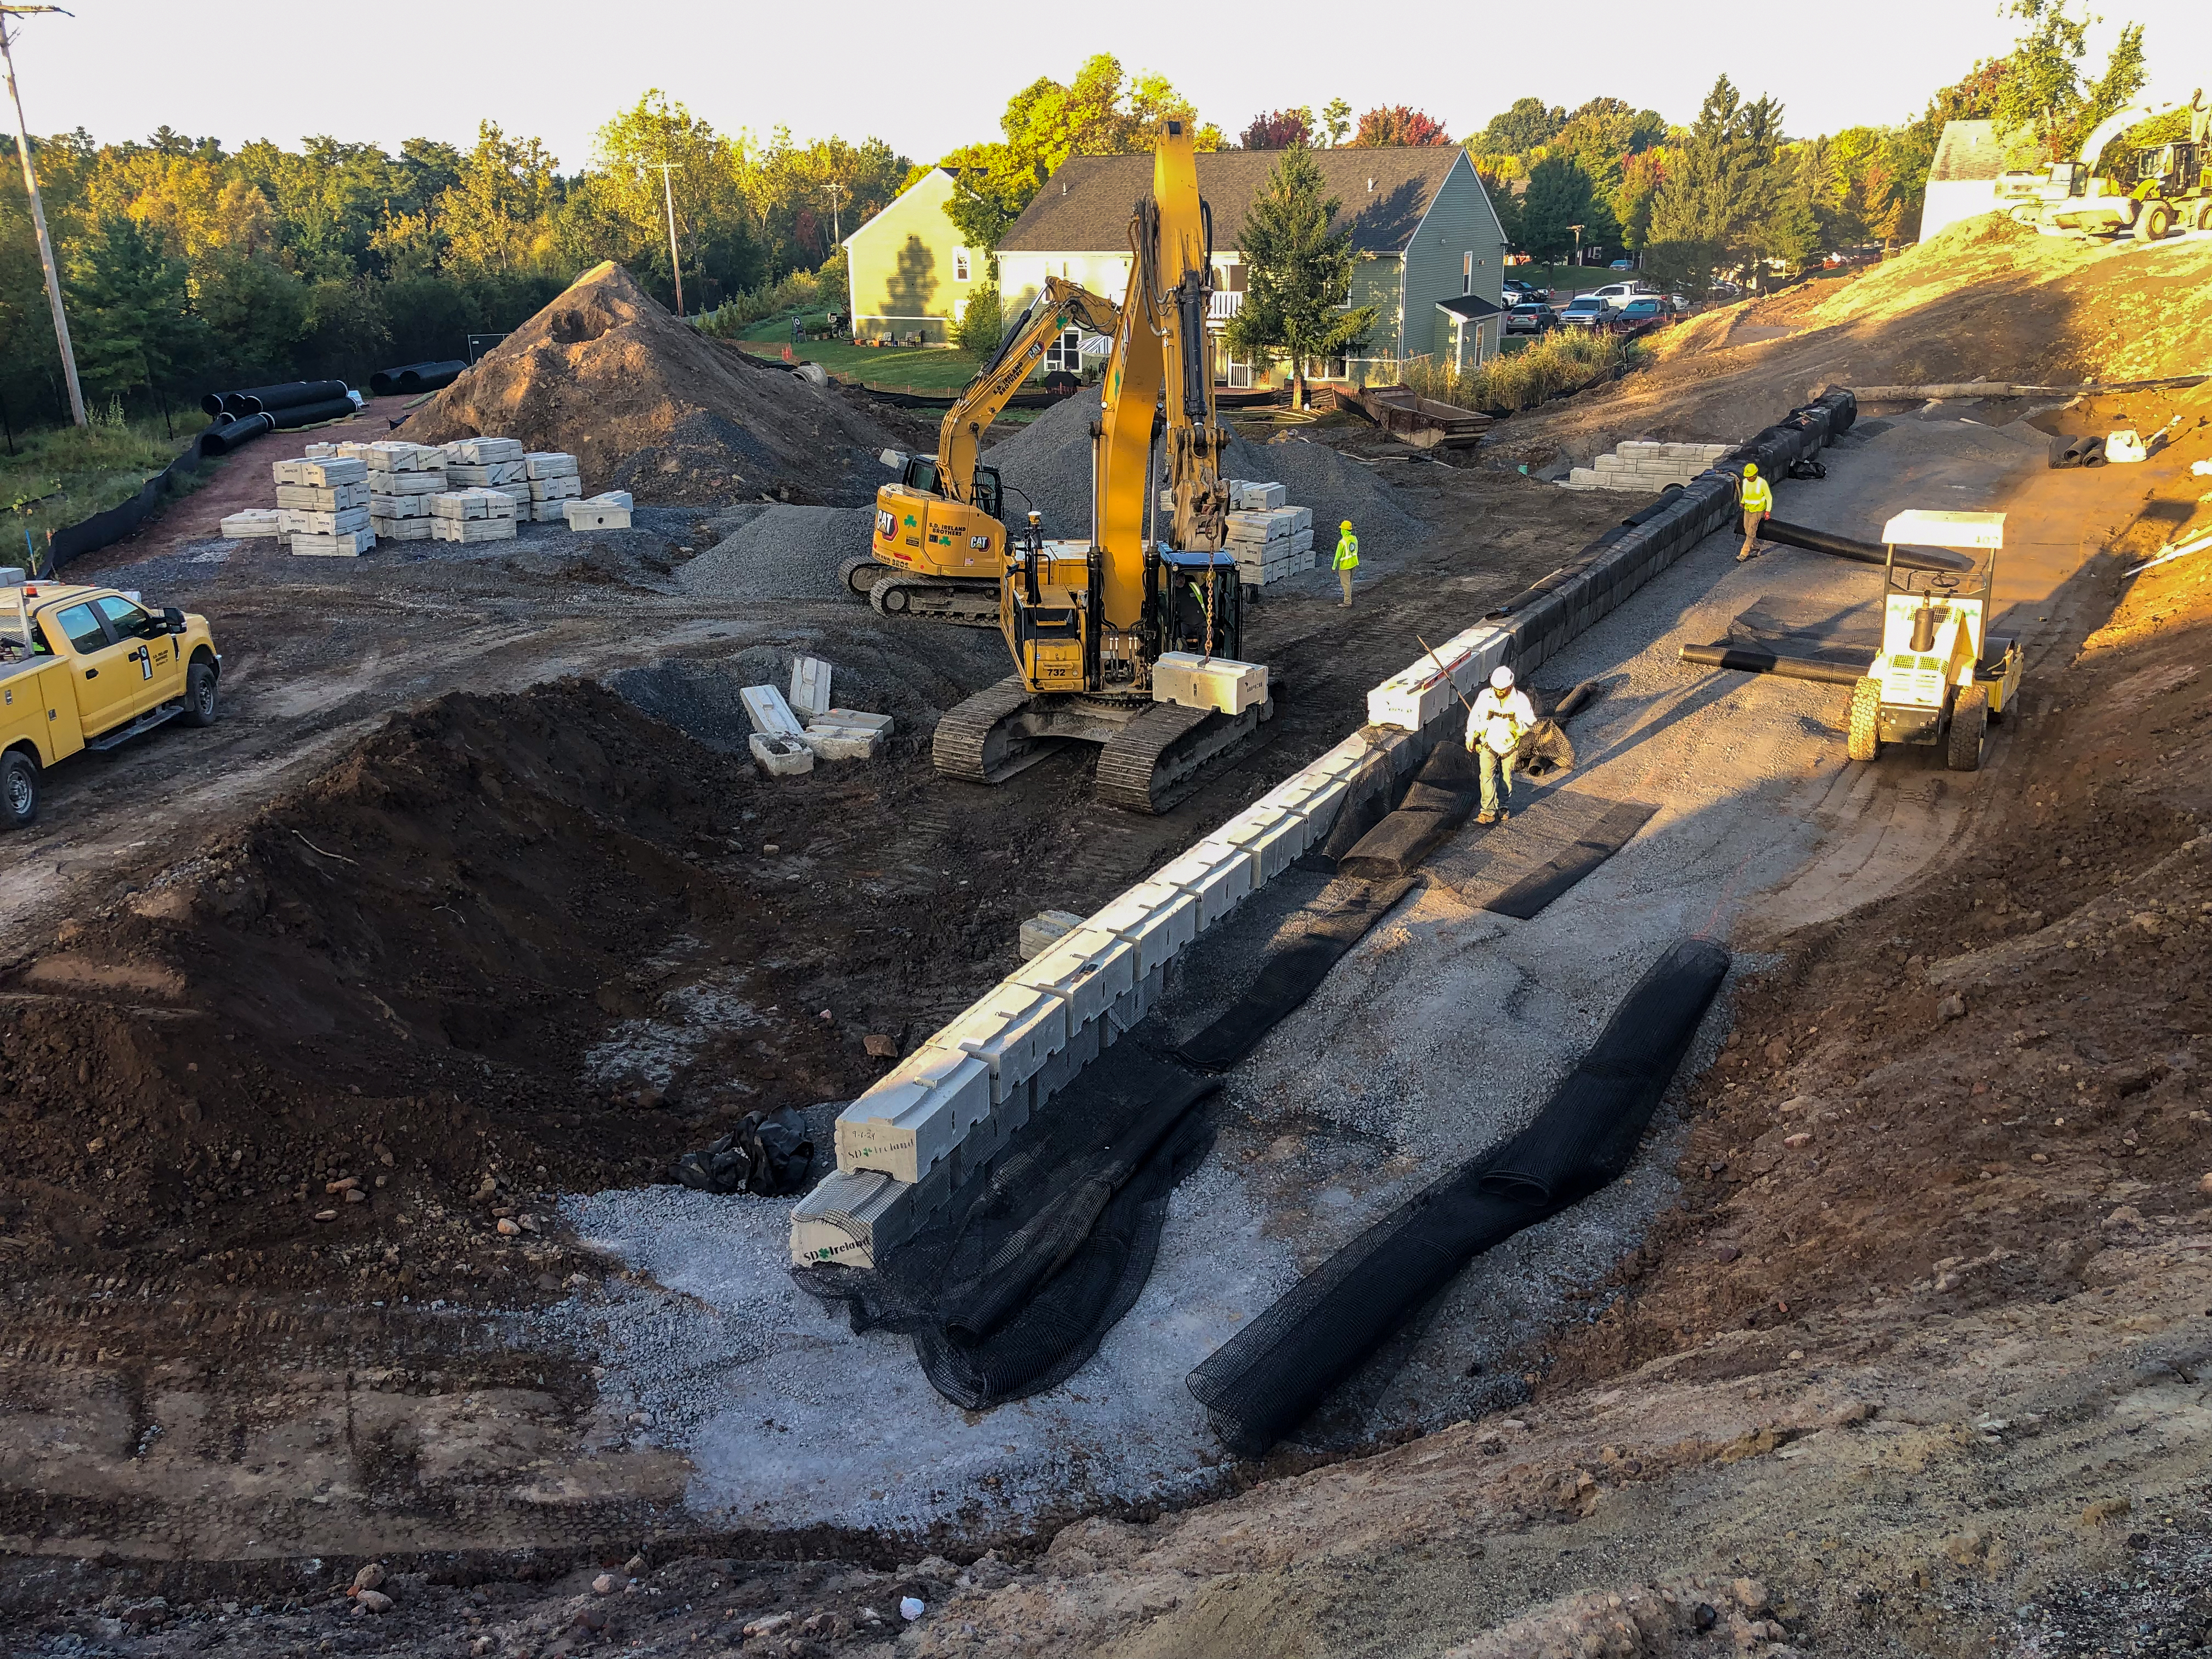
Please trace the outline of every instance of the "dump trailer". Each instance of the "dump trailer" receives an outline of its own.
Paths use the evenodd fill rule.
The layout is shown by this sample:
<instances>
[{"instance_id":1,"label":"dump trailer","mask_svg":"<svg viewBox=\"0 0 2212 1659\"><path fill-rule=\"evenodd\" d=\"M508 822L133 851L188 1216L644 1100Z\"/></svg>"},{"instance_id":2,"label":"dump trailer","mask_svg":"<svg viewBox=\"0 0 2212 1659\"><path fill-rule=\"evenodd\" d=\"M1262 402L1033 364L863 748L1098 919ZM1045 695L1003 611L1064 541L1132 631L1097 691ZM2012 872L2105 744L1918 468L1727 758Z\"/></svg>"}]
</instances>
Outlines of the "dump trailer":
<instances>
[{"instance_id":1,"label":"dump trailer","mask_svg":"<svg viewBox=\"0 0 2212 1659\"><path fill-rule=\"evenodd\" d=\"M1680 659L1711 667L1851 686L1846 753L1854 761L1874 761L1884 744L1941 744L1951 770L1979 769L1989 720L2002 718L2016 702L2023 659L2016 639L1990 635L1996 560L2002 544L2003 514L1907 511L1886 524L1882 641L1869 663L1857 665L1735 644L1686 645L1679 649ZM1979 555L1966 569L1911 568L1896 557L1899 546L1971 550Z\"/></svg>"},{"instance_id":2,"label":"dump trailer","mask_svg":"<svg viewBox=\"0 0 2212 1659\"><path fill-rule=\"evenodd\" d=\"M1048 276L1043 289L1004 335L995 355L957 399L942 421L936 454L907 457L899 481L878 489L870 553L845 562L841 573L847 586L880 613L986 628L999 626L1000 580L1010 551L1000 472L980 462L982 435L1041 360L1048 346L1074 322L1095 334L1112 336L1120 315L1113 303L1060 277Z\"/></svg>"},{"instance_id":3,"label":"dump trailer","mask_svg":"<svg viewBox=\"0 0 2212 1659\"><path fill-rule=\"evenodd\" d=\"M0 828L22 828L37 817L46 769L84 750L106 751L173 720L194 726L210 726L216 717L221 661L205 618L172 608L151 610L130 593L106 587L26 580L22 570L0 570Z\"/></svg>"},{"instance_id":4,"label":"dump trailer","mask_svg":"<svg viewBox=\"0 0 2212 1659\"><path fill-rule=\"evenodd\" d=\"M1129 233L1133 258L1093 433L1093 520L1088 541L1047 540L1034 517L1000 581L1000 625L1016 672L947 711L933 737L933 762L943 775L978 783L999 784L1072 740L1100 746L1095 785L1100 799L1138 811L1160 812L1195 787L1204 770L1246 743L1273 709L1266 668L1241 661L1243 622L1239 570L1225 546L1229 493L1218 465L1231 434L1216 411L1206 324L1213 284L1211 214L1198 193L1193 138L1185 121L1166 119L1156 136L1152 189L1136 201Z\"/></svg>"}]
</instances>

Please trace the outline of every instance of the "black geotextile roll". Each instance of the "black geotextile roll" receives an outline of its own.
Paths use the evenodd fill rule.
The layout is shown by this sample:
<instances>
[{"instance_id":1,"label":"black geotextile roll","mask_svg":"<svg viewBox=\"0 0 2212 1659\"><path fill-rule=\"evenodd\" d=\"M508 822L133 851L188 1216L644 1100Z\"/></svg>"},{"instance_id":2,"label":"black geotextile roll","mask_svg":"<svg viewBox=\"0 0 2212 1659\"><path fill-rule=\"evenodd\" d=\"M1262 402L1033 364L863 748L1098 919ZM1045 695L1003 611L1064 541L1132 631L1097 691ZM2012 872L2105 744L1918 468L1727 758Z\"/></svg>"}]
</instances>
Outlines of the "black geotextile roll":
<instances>
[{"instance_id":1,"label":"black geotextile roll","mask_svg":"<svg viewBox=\"0 0 2212 1659\"><path fill-rule=\"evenodd\" d=\"M1196 1107L1220 1086L1152 1054L1133 1033L1108 1049L1018 1133L992 1168L965 1181L939 1214L876 1270L820 1265L792 1270L802 1289L845 1309L855 1331L878 1327L911 1335L923 1374L943 1396L965 1409L981 1410L1058 1385L1081 1367L1137 1299L1152 1270L1172 1188L1200 1164L1213 1142L1212 1114Z\"/></svg>"},{"instance_id":2,"label":"black geotextile roll","mask_svg":"<svg viewBox=\"0 0 2212 1659\"><path fill-rule=\"evenodd\" d=\"M1376 881L1340 876L1284 923L1254 984L1212 1024L1180 1045L1177 1057L1207 1072L1226 1071L1250 1053L1273 1028L1314 994L1337 961L1352 949L1413 885L1410 876Z\"/></svg>"},{"instance_id":3,"label":"black geotextile roll","mask_svg":"<svg viewBox=\"0 0 2212 1659\"><path fill-rule=\"evenodd\" d=\"M1644 975L1617 1009L1595 1046L1522 1132L1460 1166L1362 1233L1194 1369L1187 1382L1223 1444L1239 1455L1257 1456L1291 1431L1475 1255L1594 1192L1623 1173L1729 968L1729 952L1709 940L1680 940Z\"/></svg>"},{"instance_id":4,"label":"black geotextile roll","mask_svg":"<svg viewBox=\"0 0 2212 1659\"><path fill-rule=\"evenodd\" d=\"M1383 880L1408 874L1439 844L1466 824L1480 798L1477 759L1462 743L1448 737L1436 744L1395 809L1369 830L1338 862L1339 873L1373 880Z\"/></svg>"}]
</instances>

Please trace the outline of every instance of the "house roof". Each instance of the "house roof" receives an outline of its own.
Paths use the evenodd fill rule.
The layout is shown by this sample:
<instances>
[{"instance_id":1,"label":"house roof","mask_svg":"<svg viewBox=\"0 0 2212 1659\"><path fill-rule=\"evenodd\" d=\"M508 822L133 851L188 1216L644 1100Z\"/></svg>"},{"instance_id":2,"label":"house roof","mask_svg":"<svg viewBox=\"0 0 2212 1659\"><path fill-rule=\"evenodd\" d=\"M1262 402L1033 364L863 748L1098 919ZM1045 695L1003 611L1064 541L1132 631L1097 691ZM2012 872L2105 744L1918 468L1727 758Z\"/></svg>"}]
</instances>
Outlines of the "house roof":
<instances>
[{"instance_id":1,"label":"house roof","mask_svg":"<svg viewBox=\"0 0 2212 1659\"><path fill-rule=\"evenodd\" d=\"M1988 120L1950 120L1945 125L1929 175L1929 182L1994 181L2008 170L2034 169L2042 159L2042 152L2032 132L2027 131L2001 139L1995 122Z\"/></svg>"},{"instance_id":2,"label":"house roof","mask_svg":"<svg viewBox=\"0 0 2212 1659\"><path fill-rule=\"evenodd\" d=\"M1435 302L1437 310L1467 319L1473 319L1499 314L1504 307L1472 295L1443 299Z\"/></svg>"},{"instance_id":3,"label":"house roof","mask_svg":"<svg viewBox=\"0 0 2212 1659\"><path fill-rule=\"evenodd\" d=\"M930 169L902 190L888 203L845 236L843 245L850 245L854 240L870 228L908 192L940 174L956 181L963 169L950 165L940 164Z\"/></svg>"},{"instance_id":4,"label":"house roof","mask_svg":"<svg viewBox=\"0 0 2212 1659\"><path fill-rule=\"evenodd\" d=\"M1402 252L1462 153L1456 146L1392 148L1337 148L1311 152L1340 207L1331 228L1350 230L1355 252ZM1000 252L1125 252L1133 203L1152 185L1152 157L1142 155L1072 158L1043 187L1000 244ZM1195 158L1200 191L1211 209L1218 251L1230 251L1250 208L1281 158L1281 152L1235 150L1199 154Z\"/></svg>"}]
</instances>

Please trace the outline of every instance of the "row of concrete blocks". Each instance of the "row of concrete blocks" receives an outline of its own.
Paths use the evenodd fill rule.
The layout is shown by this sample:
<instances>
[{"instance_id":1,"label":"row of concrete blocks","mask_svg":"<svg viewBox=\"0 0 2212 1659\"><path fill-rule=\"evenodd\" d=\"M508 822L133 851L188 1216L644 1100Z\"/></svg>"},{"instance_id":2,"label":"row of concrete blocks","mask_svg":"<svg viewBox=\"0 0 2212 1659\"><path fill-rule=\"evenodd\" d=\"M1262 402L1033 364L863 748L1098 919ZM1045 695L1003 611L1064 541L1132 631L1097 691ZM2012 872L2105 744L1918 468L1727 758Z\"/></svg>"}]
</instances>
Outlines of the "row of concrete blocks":
<instances>
[{"instance_id":1,"label":"row of concrete blocks","mask_svg":"<svg viewBox=\"0 0 2212 1659\"><path fill-rule=\"evenodd\" d=\"M1346 739L1050 945L913 1052L840 1114L835 1131L839 1171L793 1211L791 1244L793 1261L872 1265L922 1224L962 1180L989 1161L1012 1133L1104 1048L1151 1011L1169 963L1203 933L1311 848L1321 845L1361 779L1371 777L1377 749L1395 747L1396 733L1358 733Z\"/></svg>"}]
</instances>

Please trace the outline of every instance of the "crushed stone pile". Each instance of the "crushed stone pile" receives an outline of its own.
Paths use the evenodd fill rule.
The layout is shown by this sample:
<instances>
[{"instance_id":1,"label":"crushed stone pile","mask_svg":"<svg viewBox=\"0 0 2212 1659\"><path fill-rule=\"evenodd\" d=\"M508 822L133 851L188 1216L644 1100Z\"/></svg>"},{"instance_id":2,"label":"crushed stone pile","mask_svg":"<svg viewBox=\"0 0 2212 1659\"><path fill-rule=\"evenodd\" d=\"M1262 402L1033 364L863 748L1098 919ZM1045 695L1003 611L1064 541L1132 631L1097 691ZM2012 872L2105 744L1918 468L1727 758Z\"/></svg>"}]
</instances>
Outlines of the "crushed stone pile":
<instances>
[{"instance_id":1,"label":"crushed stone pile","mask_svg":"<svg viewBox=\"0 0 2212 1659\"><path fill-rule=\"evenodd\" d=\"M1402 503L1396 489L1373 470L1323 445L1299 439L1258 446L1240 436L1233 438L1224 457L1224 471L1230 477L1285 483L1290 504L1312 508L1316 544L1333 542L1335 526L1348 517L1363 537L1383 542L1423 536L1425 527ZM986 459L1000 469L1003 482L1042 513L1047 537L1087 537L1091 526L1091 467L1089 428L1100 407L1095 397L1079 393L1048 410L1018 434L991 448ZM1025 503L1009 493L1009 520L1017 520Z\"/></svg>"},{"instance_id":2,"label":"crushed stone pile","mask_svg":"<svg viewBox=\"0 0 2212 1659\"><path fill-rule=\"evenodd\" d=\"M743 599L838 599L852 598L838 574L842 562L867 553L872 534L872 509L865 507L765 506L729 510L713 521L715 528L728 530L720 541L684 565L676 577L682 590L693 594Z\"/></svg>"},{"instance_id":3,"label":"crushed stone pile","mask_svg":"<svg viewBox=\"0 0 2212 1659\"><path fill-rule=\"evenodd\" d=\"M483 359L403 422L398 436L428 444L489 434L520 437L532 451L562 451L579 457L586 494L627 489L644 502L704 503L766 497L792 502L856 505L871 500L882 472L878 453L899 444L896 435L835 392L817 387L678 321L643 291L626 270L610 262L593 267Z\"/></svg>"}]
</instances>

